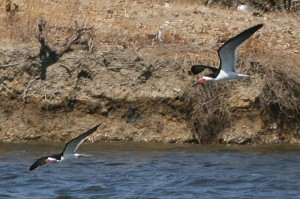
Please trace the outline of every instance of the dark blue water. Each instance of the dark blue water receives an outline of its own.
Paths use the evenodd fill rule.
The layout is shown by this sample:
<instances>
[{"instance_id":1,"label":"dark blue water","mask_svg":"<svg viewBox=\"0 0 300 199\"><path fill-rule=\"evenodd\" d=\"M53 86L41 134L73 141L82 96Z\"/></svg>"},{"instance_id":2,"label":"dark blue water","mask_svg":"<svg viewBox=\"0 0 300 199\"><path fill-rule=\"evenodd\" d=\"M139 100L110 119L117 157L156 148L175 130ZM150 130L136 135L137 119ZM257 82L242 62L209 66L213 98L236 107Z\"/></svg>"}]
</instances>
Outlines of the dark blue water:
<instances>
[{"instance_id":1,"label":"dark blue water","mask_svg":"<svg viewBox=\"0 0 300 199\"><path fill-rule=\"evenodd\" d=\"M300 146L296 145L290 146L268 146L263 147L253 146L210 146L167 144L134 144L130 143L96 144L85 144L80 147L79 152L90 154L93 156L76 159L72 161L45 165L33 171L28 170L31 165L37 158L62 151L63 145L23 144L10 144L0 143L0 198L119 198L219 198L300 198Z\"/></svg>"}]
</instances>

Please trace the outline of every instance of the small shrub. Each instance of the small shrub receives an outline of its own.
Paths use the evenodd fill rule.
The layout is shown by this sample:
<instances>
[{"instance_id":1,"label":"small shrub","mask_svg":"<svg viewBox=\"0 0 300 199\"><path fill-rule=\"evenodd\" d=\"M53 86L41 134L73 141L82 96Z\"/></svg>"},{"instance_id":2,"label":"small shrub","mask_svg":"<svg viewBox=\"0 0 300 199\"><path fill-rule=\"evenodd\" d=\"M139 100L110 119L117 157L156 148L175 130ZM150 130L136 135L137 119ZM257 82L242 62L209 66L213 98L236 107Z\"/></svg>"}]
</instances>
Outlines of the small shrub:
<instances>
[{"instance_id":1,"label":"small shrub","mask_svg":"<svg viewBox=\"0 0 300 199\"><path fill-rule=\"evenodd\" d=\"M219 84L210 83L204 86L198 86L198 89L193 88L188 91L188 99L187 101L192 110L191 110L190 124L194 135L198 142L203 144L210 143L216 141L217 136L221 131L224 127L230 123L230 117L229 110L227 105L227 101L229 93L229 87L227 83Z\"/></svg>"},{"instance_id":2,"label":"small shrub","mask_svg":"<svg viewBox=\"0 0 300 199\"><path fill-rule=\"evenodd\" d=\"M289 128L290 124L300 123L300 84L295 81L287 76L287 74L270 70L265 74L269 74L265 78L265 84L262 91L260 95L260 105L264 114L269 114L275 121L278 125L278 127L282 129Z\"/></svg>"}]
</instances>

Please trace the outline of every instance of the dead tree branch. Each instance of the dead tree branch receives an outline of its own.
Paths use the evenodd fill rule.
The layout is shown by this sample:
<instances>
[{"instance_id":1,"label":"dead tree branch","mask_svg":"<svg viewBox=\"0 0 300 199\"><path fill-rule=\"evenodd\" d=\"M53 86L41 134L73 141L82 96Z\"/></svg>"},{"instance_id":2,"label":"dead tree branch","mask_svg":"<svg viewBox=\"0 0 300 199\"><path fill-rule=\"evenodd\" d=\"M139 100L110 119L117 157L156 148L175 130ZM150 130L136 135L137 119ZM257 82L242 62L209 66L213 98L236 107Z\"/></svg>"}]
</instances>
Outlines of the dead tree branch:
<instances>
[{"instance_id":1,"label":"dead tree branch","mask_svg":"<svg viewBox=\"0 0 300 199\"><path fill-rule=\"evenodd\" d=\"M42 67L41 72L41 79L44 80L46 79L46 69L51 65L57 62L59 58L63 56L63 54L69 51L70 51L72 44L74 44L83 35L93 28L94 27L89 27L79 28L77 21L75 21L75 27L74 32L71 38L69 39L68 40L63 48L64 49L59 50L59 51L51 47L48 43L45 36L45 28L46 22L42 20L38 23L39 33L39 41L41 45L40 50L39 56L40 58Z\"/></svg>"},{"instance_id":2,"label":"dead tree branch","mask_svg":"<svg viewBox=\"0 0 300 199\"><path fill-rule=\"evenodd\" d=\"M92 29L94 27L85 28L87 27L83 28L79 28L77 21L75 21L75 30L72 37L70 38L65 46L61 52L60 51L61 57L66 51L67 53L70 49L72 44L73 44L84 34L88 31Z\"/></svg>"},{"instance_id":3,"label":"dead tree branch","mask_svg":"<svg viewBox=\"0 0 300 199\"><path fill-rule=\"evenodd\" d=\"M42 20L41 20L38 25L39 31L40 32L39 37L39 41L41 45L40 52L39 56L42 61L48 58L47 54L48 52L49 57L54 61L58 61L56 60L60 57L59 56L56 51L56 50L49 46L47 42L46 43L45 32L45 28L46 22Z\"/></svg>"}]
</instances>

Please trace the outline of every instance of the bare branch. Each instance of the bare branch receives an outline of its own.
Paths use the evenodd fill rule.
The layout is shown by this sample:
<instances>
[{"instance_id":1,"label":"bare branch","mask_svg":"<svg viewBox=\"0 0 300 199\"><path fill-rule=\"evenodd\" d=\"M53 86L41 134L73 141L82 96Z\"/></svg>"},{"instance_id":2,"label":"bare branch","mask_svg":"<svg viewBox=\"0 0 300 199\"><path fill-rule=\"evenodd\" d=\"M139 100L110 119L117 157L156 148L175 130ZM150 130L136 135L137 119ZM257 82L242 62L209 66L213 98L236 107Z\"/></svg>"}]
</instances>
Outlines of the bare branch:
<instances>
[{"instance_id":1,"label":"bare branch","mask_svg":"<svg viewBox=\"0 0 300 199\"><path fill-rule=\"evenodd\" d=\"M35 77L34 79L29 80L29 81L25 89L22 94L23 101L25 101L27 96L28 88L29 90L34 81L37 81L35 80L39 79L39 77Z\"/></svg>"},{"instance_id":2,"label":"bare branch","mask_svg":"<svg viewBox=\"0 0 300 199\"><path fill-rule=\"evenodd\" d=\"M72 44L73 44L87 31L91 30L94 27L84 28L79 28L78 23L79 22L75 21L75 29L73 35L68 41L64 48L59 54L61 57L66 51L67 53L70 49Z\"/></svg>"},{"instance_id":3,"label":"bare branch","mask_svg":"<svg viewBox=\"0 0 300 199\"><path fill-rule=\"evenodd\" d=\"M0 65L0 68L4 68L3 69L14 66L19 65L17 64L2 64L4 65Z\"/></svg>"},{"instance_id":4,"label":"bare branch","mask_svg":"<svg viewBox=\"0 0 300 199\"><path fill-rule=\"evenodd\" d=\"M46 22L42 20L41 19L38 25L39 31L40 32L39 37L39 41L41 45L40 52L40 59L42 60L46 59L48 53L50 58L54 61L55 61L59 58L58 54L57 54L55 49L51 48L46 41L45 34L45 28Z\"/></svg>"},{"instance_id":5,"label":"bare branch","mask_svg":"<svg viewBox=\"0 0 300 199\"><path fill-rule=\"evenodd\" d=\"M45 35L45 28L46 22L42 20L38 23L39 35L39 41L41 45L40 50L39 56L41 61L41 79L44 80L46 79L46 73L47 67L57 62L58 59L65 53L69 51L72 45L73 44L84 34L88 31L92 29L94 27L88 27L80 28L76 20L75 23L75 27L74 32L71 38L67 40L66 44L65 45L62 50L58 51L50 46L47 42ZM93 47L92 41L90 36L90 40L88 44L89 50L91 51Z\"/></svg>"}]
</instances>

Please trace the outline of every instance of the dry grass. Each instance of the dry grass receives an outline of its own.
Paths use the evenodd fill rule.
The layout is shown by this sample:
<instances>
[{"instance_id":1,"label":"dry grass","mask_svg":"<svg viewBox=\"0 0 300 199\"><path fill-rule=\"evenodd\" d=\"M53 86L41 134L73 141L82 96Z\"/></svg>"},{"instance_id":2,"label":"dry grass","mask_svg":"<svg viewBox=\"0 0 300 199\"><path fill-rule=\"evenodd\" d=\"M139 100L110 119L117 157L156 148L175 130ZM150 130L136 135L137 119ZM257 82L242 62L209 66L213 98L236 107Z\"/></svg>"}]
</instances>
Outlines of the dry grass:
<instances>
[{"instance_id":1,"label":"dry grass","mask_svg":"<svg viewBox=\"0 0 300 199\"><path fill-rule=\"evenodd\" d=\"M191 112L188 113L190 117L189 121L193 132L194 137L198 140L199 143L205 144L209 143L216 142L217 135L226 127L230 126L230 112L228 108L228 103L227 101L230 94L230 90L229 88L233 86L229 83L230 84L207 84L204 86L198 86L197 89L195 88L188 89L186 93L187 97L187 106L192 108Z\"/></svg>"},{"instance_id":2,"label":"dry grass","mask_svg":"<svg viewBox=\"0 0 300 199\"><path fill-rule=\"evenodd\" d=\"M276 123L278 127L282 130L286 130L293 129L294 124L300 123L300 84L296 82L292 79L287 76L287 74L280 72L275 72L271 70L267 70L267 75L265 79L265 84L261 93L260 98L260 106L263 112L262 112L265 116L261 117L267 122L271 121L267 121L269 117L266 115L270 115L274 123Z\"/></svg>"},{"instance_id":3,"label":"dry grass","mask_svg":"<svg viewBox=\"0 0 300 199\"><path fill-rule=\"evenodd\" d=\"M51 3L45 3L41 0L24 0L24 3L19 5L19 10L14 15L7 13L1 14L0 20L4 25L0 34L0 38L9 40L27 42L36 41L38 33L37 28L38 21L42 19L47 22L47 38L51 44L61 44L72 33L74 21L78 21L83 27L85 23L89 26L94 26L94 30L93 39L96 47L102 51L112 50L117 47L138 49L156 44L154 37L158 30L158 26L162 24L164 34L162 43L169 44L195 44L201 46L212 47L216 48L229 37L234 35L246 28L255 24L269 22L257 35L262 35L261 41L257 47L272 48L283 50L288 50L292 52L297 51L300 39L298 34L300 27L296 17L282 13L265 14L265 17L254 17L230 10L215 8L204 7L201 2L189 0L179 0L171 2L170 7L166 7L163 1L138 1L134 2L126 1L107 1L103 2L93 1L89 3L82 3L78 0L74 1L68 0L57 3L53 1L48 1ZM258 39L257 37L252 44L252 48L255 47Z\"/></svg>"},{"instance_id":4,"label":"dry grass","mask_svg":"<svg viewBox=\"0 0 300 199\"><path fill-rule=\"evenodd\" d=\"M254 84L260 84L259 105L258 103L261 112L262 118L266 125L276 123L278 129L282 132L288 133L292 129L299 126L300 118L300 82L299 78L300 74L299 61L299 57L295 56L291 56L285 52L264 52L260 50L256 52L257 56L253 55L246 55L248 60L255 60L254 62L250 62L251 67L244 68L245 73L251 74L255 75ZM243 64L247 66L247 63Z\"/></svg>"}]
</instances>

